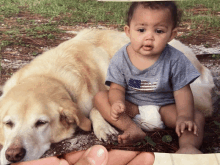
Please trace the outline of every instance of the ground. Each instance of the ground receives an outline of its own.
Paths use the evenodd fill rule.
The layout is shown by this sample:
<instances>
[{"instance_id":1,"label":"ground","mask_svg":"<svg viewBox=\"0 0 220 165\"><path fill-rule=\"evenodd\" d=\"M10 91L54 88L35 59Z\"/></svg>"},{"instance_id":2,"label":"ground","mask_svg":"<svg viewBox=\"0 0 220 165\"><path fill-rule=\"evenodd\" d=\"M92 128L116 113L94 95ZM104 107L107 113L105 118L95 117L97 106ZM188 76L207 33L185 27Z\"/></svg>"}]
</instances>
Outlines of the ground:
<instances>
[{"instance_id":1,"label":"ground","mask_svg":"<svg viewBox=\"0 0 220 165\"><path fill-rule=\"evenodd\" d=\"M6 18L0 28L1 40L1 60L2 58L1 67L1 73L0 86L17 70L43 52L75 36L75 32L87 28L112 29L118 29L117 25L107 25L104 23L95 24L91 23L83 24L78 24L74 26L59 26L60 31L51 29L50 31L37 31L33 33L28 33L25 31L16 36L3 33L10 30L11 27L17 26L19 28L27 28L32 25L23 25L18 24L17 19L24 20L35 20L35 23L40 25L48 22L48 20L38 15L31 15L27 12L21 12L16 17ZM53 144L48 152L44 156L58 155L64 153L74 150L85 149L94 144L103 144L109 149L116 149L137 150L157 152L164 152L171 153L175 152L178 148L177 136L173 130L166 129L164 130L149 132L147 137L142 141L135 144L125 145L120 145L111 139L108 143L104 143L97 140L92 132L86 133L81 131L77 136L57 144ZM219 40L220 30L213 32L211 28L207 28L206 33L203 33L203 28L201 24L196 30L191 28L190 22L183 22L180 26L177 38L179 40L193 49L201 63L208 67L212 72L216 86L215 91L218 94L220 90L220 71L219 67L220 61L220 38ZM206 119L205 134L204 141L201 150L206 153L220 152L220 128L220 118L219 114L220 108L219 107L220 100L216 93L213 98L215 113L214 117Z\"/></svg>"}]
</instances>

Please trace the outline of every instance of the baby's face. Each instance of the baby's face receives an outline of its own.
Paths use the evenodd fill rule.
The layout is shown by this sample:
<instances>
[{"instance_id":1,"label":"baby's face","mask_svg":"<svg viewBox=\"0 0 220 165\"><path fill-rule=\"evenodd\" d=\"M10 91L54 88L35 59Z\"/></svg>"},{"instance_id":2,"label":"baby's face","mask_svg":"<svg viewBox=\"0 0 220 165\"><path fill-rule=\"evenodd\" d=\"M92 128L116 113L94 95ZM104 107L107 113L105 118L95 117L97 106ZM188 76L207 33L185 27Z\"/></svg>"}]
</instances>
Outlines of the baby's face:
<instances>
[{"instance_id":1,"label":"baby's face","mask_svg":"<svg viewBox=\"0 0 220 165\"><path fill-rule=\"evenodd\" d=\"M131 46L134 51L139 54L144 56L149 55L160 55L165 47L167 43L175 37L176 31L177 30L173 29L173 25L170 11L167 9L161 9L155 10L147 8L146 10L143 6L138 6L136 10L134 12L132 20L131 18L130 26L125 26L125 31L131 41Z\"/></svg>"}]
</instances>

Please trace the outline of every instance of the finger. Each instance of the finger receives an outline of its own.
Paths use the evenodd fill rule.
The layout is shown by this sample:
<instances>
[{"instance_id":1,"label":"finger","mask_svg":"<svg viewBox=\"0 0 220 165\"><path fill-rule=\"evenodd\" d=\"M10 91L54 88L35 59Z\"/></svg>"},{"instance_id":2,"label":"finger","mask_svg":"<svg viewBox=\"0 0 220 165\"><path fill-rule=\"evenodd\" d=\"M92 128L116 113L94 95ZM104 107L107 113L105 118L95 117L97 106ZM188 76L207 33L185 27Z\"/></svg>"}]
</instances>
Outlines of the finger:
<instances>
[{"instance_id":1,"label":"finger","mask_svg":"<svg viewBox=\"0 0 220 165\"><path fill-rule=\"evenodd\" d=\"M185 127L186 129L186 124L185 123L181 123L180 128L181 129L181 133L184 133Z\"/></svg>"},{"instance_id":2,"label":"finger","mask_svg":"<svg viewBox=\"0 0 220 165\"><path fill-rule=\"evenodd\" d=\"M124 110L122 106L120 105L118 105L116 112L116 113L120 113L124 112Z\"/></svg>"},{"instance_id":3,"label":"finger","mask_svg":"<svg viewBox=\"0 0 220 165\"><path fill-rule=\"evenodd\" d=\"M178 136L179 138L181 134L180 131L180 124L179 124L177 125L176 126L176 132Z\"/></svg>"},{"instance_id":4,"label":"finger","mask_svg":"<svg viewBox=\"0 0 220 165\"><path fill-rule=\"evenodd\" d=\"M119 112L118 111L119 107L117 106L112 108L112 112L115 114Z\"/></svg>"},{"instance_id":5,"label":"finger","mask_svg":"<svg viewBox=\"0 0 220 165\"><path fill-rule=\"evenodd\" d=\"M134 158L130 163L127 164L130 165L135 165L139 164L144 165L153 165L155 160L155 156L154 153L147 152L143 152L141 153Z\"/></svg>"},{"instance_id":6,"label":"finger","mask_svg":"<svg viewBox=\"0 0 220 165\"><path fill-rule=\"evenodd\" d=\"M69 163L64 159L60 159L59 165L69 165ZM49 164L51 165L51 163ZM29 165L30 165L30 164L29 163Z\"/></svg>"},{"instance_id":7,"label":"finger","mask_svg":"<svg viewBox=\"0 0 220 165\"><path fill-rule=\"evenodd\" d=\"M116 116L117 115L123 112L124 111L122 111L120 106L115 107L113 110L112 108L112 114L113 112Z\"/></svg>"},{"instance_id":8,"label":"finger","mask_svg":"<svg viewBox=\"0 0 220 165\"><path fill-rule=\"evenodd\" d=\"M117 115L117 111L111 110L110 112L111 116L116 116Z\"/></svg>"},{"instance_id":9,"label":"finger","mask_svg":"<svg viewBox=\"0 0 220 165\"><path fill-rule=\"evenodd\" d=\"M114 121L118 120L119 116L115 114L111 114L111 116L112 120L116 120Z\"/></svg>"},{"instance_id":10,"label":"finger","mask_svg":"<svg viewBox=\"0 0 220 165\"><path fill-rule=\"evenodd\" d=\"M196 124L194 122L194 134L198 136L198 128Z\"/></svg>"},{"instance_id":11,"label":"finger","mask_svg":"<svg viewBox=\"0 0 220 165\"><path fill-rule=\"evenodd\" d=\"M127 164L137 156L140 152L136 151L132 151L118 150L112 150L109 152L108 161L108 165L123 165Z\"/></svg>"},{"instance_id":12,"label":"finger","mask_svg":"<svg viewBox=\"0 0 220 165\"><path fill-rule=\"evenodd\" d=\"M192 131L193 127L193 123L191 122L187 122L188 131Z\"/></svg>"},{"instance_id":13,"label":"finger","mask_svg":"<svg viewBox=\"0 0 220 165\"><path fill-rule=\"evenodd\" d=\"M112 117L111 118L113 121L117 121L118 119L119 118Z\"/></svg>"},{"instance_id":14,"label":"finger","mask_svg":"<svg viewBox=\"0 0 220 165\"><path fill-rule=\"evenodd\" d=\"M16 163L10 165L40 165L38 164L43 165L52 165L50 164L57 165L69 165L67 161L63 159L60 159L56 157L51 157L47 158L44 158L36 160L24 162Z\"/></svg>"},{"instance_id":15,"label":"finger","mask_svg":"<svg viewBox=\"0 0 220 165\"><path fill-rule=\"evenodd\" d=\"M86 151L78 151L76 152L71 152L64 155L63 154L63 158L67 160L69 162L74 162L74 163L78 161Z\"/></svg>"},{"instance_id":16,"label":"finger","mask_svg":"<svg viewBox=\"0 0 220 165\"><path fill-rule=\"evenodd\" d=\"M125 111L125 107L124 104L121 104L120 107L120 111L121 113Z\"/></svg>"},{"instance_id":17,"label":"finger","mask_svg":"<svg viewBox=\"0 0 220 165\"><path fill-rule=\"evenodd\" d=\"M105 147L104 147L100 145L95 145L86 151L78 160L74 159L75 155L73 154L75 153L66 155L65 159L70 163L68 164L81 165L85 165L83 164L92 165L105 165L107 164L108 156L108 152Z\"/></svg>"}]
</instances>

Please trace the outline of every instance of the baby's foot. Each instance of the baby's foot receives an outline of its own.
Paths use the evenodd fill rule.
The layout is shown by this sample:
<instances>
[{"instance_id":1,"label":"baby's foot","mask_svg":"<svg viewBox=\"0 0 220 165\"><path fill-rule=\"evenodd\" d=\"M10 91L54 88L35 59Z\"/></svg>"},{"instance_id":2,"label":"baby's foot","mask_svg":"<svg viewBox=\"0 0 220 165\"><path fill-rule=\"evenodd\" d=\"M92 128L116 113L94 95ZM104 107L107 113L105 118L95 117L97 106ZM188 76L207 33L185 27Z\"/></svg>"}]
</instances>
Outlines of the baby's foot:
<instances>
[{"instance_id":1,"label":"baby's foot","mask_svg":"<svg viewBox=\"0 0 220 165\"><path fill-rule=\"evenodd\" d=\"M126 130L125 130L123 134L118 136L118 143L122 143L123 144L127 143L136 142L140 140L145 139L143 138L147 135L135 124L133 125L132 125Z\"/></svg>"},{"instance_id":2,"label":"baby's foot","mask_svg":"<svg viewBox=\"0 0 220 165\"><path fill-rule=\"evenodd\" d=\"M176 153L181 154L202 154L202 152L193 146L191 145L186 145L188 146L184 146L180 148L179 149Z\"/></svg>"}]
</instances>

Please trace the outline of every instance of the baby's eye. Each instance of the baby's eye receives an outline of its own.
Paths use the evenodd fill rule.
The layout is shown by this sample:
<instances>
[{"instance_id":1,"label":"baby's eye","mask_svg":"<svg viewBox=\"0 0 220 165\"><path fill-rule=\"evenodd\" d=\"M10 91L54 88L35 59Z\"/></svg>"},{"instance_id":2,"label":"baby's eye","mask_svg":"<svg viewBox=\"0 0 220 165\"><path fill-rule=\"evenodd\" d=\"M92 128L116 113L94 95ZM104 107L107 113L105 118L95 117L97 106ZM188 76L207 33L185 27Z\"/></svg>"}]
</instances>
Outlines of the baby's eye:
<instances>
[{"instance_id":1,"label":"baby's eye","mask_svg":"<svg viewBox=\"0 0 220 165\"><path fill-rule=\"evenodd\" d=\"M145 32L145 29L138 29L138 31L142 33Z\"/></svg>"},{"instance_id":2,"label":"baby's eye","mask_svg":"<svg viewBox=\"0 0 220 165\"><path fill-rule=\"evenodd\" d=\"M156 29L155 32L160 34L163 33L164 33L164 31L159 29Z\"/></svg>"}]
</instances>

